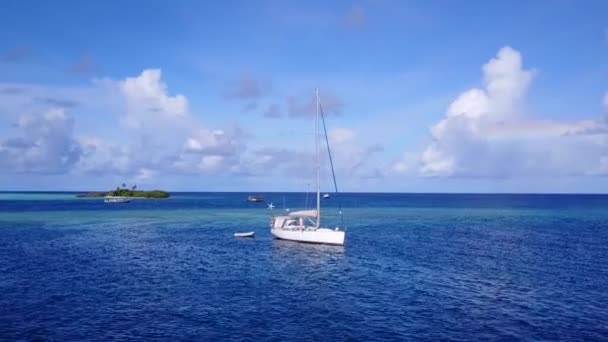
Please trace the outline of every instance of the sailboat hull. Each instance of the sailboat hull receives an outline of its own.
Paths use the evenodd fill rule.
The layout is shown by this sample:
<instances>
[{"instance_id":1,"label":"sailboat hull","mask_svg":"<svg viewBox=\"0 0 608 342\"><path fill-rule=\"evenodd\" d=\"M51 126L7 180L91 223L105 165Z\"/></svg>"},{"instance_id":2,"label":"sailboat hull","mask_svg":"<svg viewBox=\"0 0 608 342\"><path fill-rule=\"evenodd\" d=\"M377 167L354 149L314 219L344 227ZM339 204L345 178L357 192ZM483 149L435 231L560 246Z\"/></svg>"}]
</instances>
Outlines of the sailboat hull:
<instances>
[{"instance_id":1,"label":"sailboat hull","mask_svg":"<svg viewBox=\"0 0 608 342\"><path fill-rule=\"evenodd\" d=\"M344 231L327 229L328 228L321 228L309 230L303 229L281 229L273 228L270 233L275 237L279 239L302 242L309 243L335 245L344 246L345 233Z\"/></svg>"}]
</instances>

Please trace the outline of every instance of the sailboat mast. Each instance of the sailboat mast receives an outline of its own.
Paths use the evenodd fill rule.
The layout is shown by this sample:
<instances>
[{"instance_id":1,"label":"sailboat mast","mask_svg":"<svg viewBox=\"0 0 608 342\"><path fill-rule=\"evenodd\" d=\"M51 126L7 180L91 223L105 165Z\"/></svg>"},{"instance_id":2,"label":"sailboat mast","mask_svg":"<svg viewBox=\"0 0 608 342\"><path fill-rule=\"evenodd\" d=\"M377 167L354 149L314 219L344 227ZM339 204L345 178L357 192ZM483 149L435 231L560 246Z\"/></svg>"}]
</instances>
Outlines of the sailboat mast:
<instances>
[{"instance_id":1,"label":"sailboat mast","mask_svg":"<svg viewBox=\"0 0 608 342\"><path fill-rule=\"evenodd\" d=\"M316 227L319 228L320 226L320 171L319 148L319 90L317 87L316 92L316 103L315 138L316 161L317 183L317 195L316 193L317 201L317 210Z\"/></svg>"}]
</instances>

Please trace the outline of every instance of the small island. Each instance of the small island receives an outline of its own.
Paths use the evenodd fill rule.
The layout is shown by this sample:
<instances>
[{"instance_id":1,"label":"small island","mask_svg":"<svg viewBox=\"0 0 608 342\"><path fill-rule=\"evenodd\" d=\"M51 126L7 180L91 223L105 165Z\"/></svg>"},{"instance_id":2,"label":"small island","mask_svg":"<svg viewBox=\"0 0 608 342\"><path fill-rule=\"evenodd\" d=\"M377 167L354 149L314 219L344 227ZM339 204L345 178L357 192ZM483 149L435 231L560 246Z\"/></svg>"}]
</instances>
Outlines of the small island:
<instances>
[{"instance_id":1,"label":"small island","mask_svg":"<svg viewBox=\"0 0 608 342\"><path fill-rule=\"evenodd\" d=\"M123 182L122 187L118 187L114 190L109 191L105 192L92 192L82 193L75 195L78 197L94 198L105 197L117 197L140 198L166 198L170 197L170 193L160 190L150 190L148 191L138 190L136 185L132 186L130 190Z\"/></svg>"}]
</instances>

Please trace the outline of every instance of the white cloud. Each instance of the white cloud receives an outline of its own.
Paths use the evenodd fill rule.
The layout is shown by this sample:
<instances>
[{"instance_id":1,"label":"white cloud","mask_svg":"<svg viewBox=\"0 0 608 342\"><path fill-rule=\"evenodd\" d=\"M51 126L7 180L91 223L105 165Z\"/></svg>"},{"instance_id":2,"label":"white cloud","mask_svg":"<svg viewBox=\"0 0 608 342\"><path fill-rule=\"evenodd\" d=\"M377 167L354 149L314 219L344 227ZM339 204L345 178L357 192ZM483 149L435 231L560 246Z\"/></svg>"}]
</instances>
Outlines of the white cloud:
<instances>
[{"instance_id":1,"label":"white cloud","mask_svg":"<svg viewBox=\"0 0 608 342\"><path fill-rule=\"evenodd\" d=\"M244 141L247 135L236 126L226 130L219 129L211 130L201 127L191 131L182 148L176 153L174 158L169 166L169 170L184 173L197 173L214 174L222 172L229 173L233 170L239 170L239 164L245 148Z\"/></svg>"},{"instance_id":2,"label":"white cloud","mask_svg":"<svg viewBox=\"0 0 608 342\"><path fill-rule=\"evenodd\" d=\"M122 181L152 183L169 175L182 174L199 174L227 176L234 175L272 178L277 175L297 175L303 178L312 177L312 154L307 150L263 151L263 146L257 146L257 150L249 150L246 143L250 136L236 125L224 127L208 127L196 116L191 113L185 95L170 93L170 87L163 81L161 69L148 69L135 76L122 79L96 79L91 86L73 89L14 84L0 84L0 113L10 113L6 117L15 122L21 133L0 141L0 155L4 172L51 172L90 176L117 177ZM335 158L340 162L343 171L356 172L369 156L379 149L375 146L357 146L355 131L343 128L334 130L330 133L336 145ZM295 100L296 108L291 107L292 115L312 116L314 112L314 98L309 93ZM341 106L341 101L332 93L324 92L322 98L327 114L336 112ZM239 96L258 96L259 90L242 87ZM13 114L18 110L40 114L34 115L21 115ZM79 128L77 138L73 138L75 127ZM73 117L79 120L76 126Z\"/></svg>"},{"instance_id":3,"label":"white cloud","mask_svg":"<svg viewBox=\"0 0 608 342\"><path fill-rule=\"evenodd\" d=\"M307 180L311 182L315 174L315 154L313 140L307 147L300 149L269 147L258 148L245 155L239 164L238 173L243 176L258 177L286 176L290 179ZM375 156L384 149L376 144L366 144L357 140L357 132L349 128L334 128L328 132L328 135L333 161L339 184L356 183L358 179L377 175ZM321 138L320 143L321 173L322 181L328 188L331 183L330 163L326 149L324 138Z\"/></svg>"},{"instance_id":4,"label":"white cloud","mask_svg":"<svg viewBox=\"0 0 608 342\"><path fill-rule=\"evenodd\" d=\"M389 175L410 175L416 173L417 169L420 165L420 157L414 153L409 152L405 152L401 158L389 164L388 169L384 172Z\"/></svg>"},{"instance_id":5,"label":"white cloud","mask_svg":"<svg viewBox=\"0 0 608 342\"><path fill-rule=\"evenodd\" d=\"M238 133L232 134L221 129L211 130L202 127L190 133L192 134L187 140L184 148L186 152L199 153L233 154L237 153L240 143Z\"/></svg>"},{"instance_id":6,"label":"white cloud","mask_svg":"<svg viewBox=\"0 0 608 342\"><path fill-rule=\"evenodd\" d=\"M127 125L134 128L138 128L153 117L158 117L166 119L173 119L184 117L188 114L188 102L185 96L179 94L172 96L168 94L166 85L161 79L162 73L160 69L146 69L138 77L130 77L118 83L121 92L127 104L126 121Z\"/></svg>"},{"instance_id":7,"label":"white cloud","mask_svg":"<svg viewBox=\"0 0 608 342\"><path fill-rule=\"evenodd\" d=\"M206 127L189 111L187 98L182 95L170 95L168 88L161 78L162 72L156 69L143 70L139 76L118 80L105 79L97 82L106 91L113 93L118 104L116 116L124 124L116 128L115 135L121 137L116 142L99 132L96 136L80 139L85 151L83 160L79 163L79 169L85 172L98 172L102 170L119 174L137 181L147 180L173 173L196 173L216 171L221 167L229 168L233 163L238 163L240 154L246 134L236 126L225 129L211 129Z\"/></svg>"},{"instance_id":8,"label":"white cloud","mask_svg":"<svg viewBox=\"0 0 608 342\"><path fill-rule=\"evenodd\" d=\"M353 130L349 128L333 128L328 133L329 141L335 167L337 174L347 179L351 179L361 177L366 177L370 174L376 174L374 161L374 157L384 149L378 144L366 145L357 139L357 133ZM327 158L323 152L324 164L329 166Z\"/></svg>"},{"instance_id":9,"label":"white cloud","mask_svg":"<svg viewBox=\"0 0 608 342\"><path fill-rule=\"evenodd\" d=\"M15 124L0 140L0 172L59 173L98 173L118 175L125 181L146 182L152 183L168 175L182 173L228 176L233 175L271 179L275 176L304 179L312 179L312 138L308 149L288 149L275 142L275 147L249 146L247 135L239 127L209 127L190 110L186 96L172 93L163 80L161 70L148 69L133 77L117 80L105 79L86 89L48 89L44 87L13 84L0 84L0 116ZM506 47L482 67L483 75L481 86L462 92L447 108L444 117L430 128L432 141L418 153L406 153L392 161L379 173L377 159L383 147L365 141L367 129L335 128L328 133L339 182L355 183L364 178L385 175L414 175L453 177L592 176L608 174L608 116L570 122L525 115L525 95L536 73L523 65L521 54L512 48ZM286 107L271 104L268 116L278 116L281 111L292 117L313 117L315 109L314 96L307 92L289 99ZM342 101L331 93L323 92L321 98L326 114L340 112ZM324 177L329 177L328 161L323 159ZM244 86L240 95L256 94L255 86L247 92ZM608 93L600 101L608 113ZM74 137L75 126L81 131ZM323 158L327 155L322 145Z\"/></svg>"},{"instance_id":10,"label":"white cloud","mask_svg":"<svg viewBox=\"0 0 608 342\"><path fill-rule=\"evenodd\" d=\"M108 174L118 174L122 175L131 174L135 174L139 171L133 164L131 154L133 153L131 147L127 145L112 143L109 139L105 139L98 136L85 136L78 139L80 145L83 151L82 156L75 168L79 172L95 174L103 173Z\"/></svg>"},{"instance_id":11,"label":"white cloud","mask_svg":"<svg viewBox=\"0 0 608 342\"><path fill-rule=\"evenodd\" d=\"M497 56L483 66L484 80L484 89L476 88L466 91L450 104L447 111L446 118L432 128L434 138L440 138L444 131L451 124L450 119L455 117L457 122L462 117L471 120L466 120L471 130L476 131L486 118L492 121L510 119L521 114L520 109L521 101L534 75L533 71L523 69L521 54L512 48L507 46L499 50Z\"/></svg>"},{"instance_id":12,"label":"white cloud","mask_svg":"<svg viewBox=\"0 0 608 342\"><path fill-rule=\"evenodd\" d=\"M255 177L265 177L282 174L300 178L309 178L313 176L314 154L310 151L300 151L292 149L272 147L260 147L262 148L253 149L234 170L241 175Z\"/></svg>"},{"instance_id":13,"label":"white cloud","mask_svg":"<svg viewBox=\"0 0 608 342\"><path fill-rule=\"evenodd\" d=\"M331 130L328 134L330 141L337 144L349 142L354 140L355 138L355 133L353 130L346 128L336 128Z\"/></svg>"},{"instance_id":14,"label":"white cloud","mask_svg":"<svg viewBox=\"0 0 608 342\"><path fill-rule=\"evenodd\" d=\"M93 87L65 87L36 85L15 83L0 83L0 118L5 119L11 122L18 120L24 113L36 113L40 114L52 109L65 109L67 113L73 114L84 110L88 111L97 109L97 104L105 106L106 97L97 89Z\"/></svg>"},{"instance_id":15,"label":"white cloud","mask_svg":"<svg viewBox=\"0 0 608 342\"><path fill-rule=\"evenodd\" d=\"M523 70L521 54L510 47L501 48L496 57L483 66L484 78L484 89L475 88L463 93L448 107L447 118L460 116L473 119L478 119L489 115L494 119L505 119L519 114L519 105L533 77L533 71Z\"/></svg>"},{"instance_id":16,"label":"white cloud","mask_svg":"<svg viewBox=\"0 0 608 342\"><path fill-rule=\"evenodd\" d=\"M218 170L222 164L224 160L224 157L220 155L208 155L210 156L205 156L203 157L198 165L199 168L206 171L211 170Z\"/></svg>"},{"instance_id":17,"label":"white cloud","mask_svg":"<svg viewBox=\"0 0 608 342\"><path fill-rule=\"evenodd\" d=\"M74 122L72 117L66 114L65 110L61 108L52 108L40 114L25 114L20 116L14 127L21 133L19 137L8 138L0 142L0 172L5 173L62 173L68 171L79 159L81 155L80 145L74 140L73 135Z\"/></svg>"},{"instance_id":18,"label":"white cloud","mask_svg":"<svg viewBox=\"0 0 608 342\"><path fill-rule=\"evenodd\" d=\"M602 119L565 122L531 119L525 115L522 105L525 95L534 75L534 71L524 69L521 54L510 47L501 48L496 56L483 66L484 87L471 89L458 96L448 107L445 118L431 127L432 142L421 154L421 174L427 176L492 177L534 176L557 176L596 175L604 171L599 161L608 154L608 141L606 120ZM405 170L405 165L397 164L393 168Z\"/></svg>"},{"instance_id":19,"label":"white cloud","mask_svg":"<svg viewBox=\"0 0 608 342\"><path fill-rule=\"evenodd\" d=\"M133 178L133 180L140 183L142 182L144 183L149 181L150 180L154 179L157 173L157 171L151 169L145 168L141 168Z\"/></svg>"}]
</instances>

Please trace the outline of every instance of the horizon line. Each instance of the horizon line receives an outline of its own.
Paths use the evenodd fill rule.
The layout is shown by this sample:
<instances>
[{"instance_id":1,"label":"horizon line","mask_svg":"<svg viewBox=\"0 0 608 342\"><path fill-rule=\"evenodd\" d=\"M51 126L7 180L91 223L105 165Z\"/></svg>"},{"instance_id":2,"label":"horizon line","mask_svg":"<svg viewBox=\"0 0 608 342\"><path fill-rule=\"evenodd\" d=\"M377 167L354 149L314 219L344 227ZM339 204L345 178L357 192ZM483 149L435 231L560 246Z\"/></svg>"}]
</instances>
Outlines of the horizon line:
<instances>
[{"instance_id":1,"label":"horizon line","mask_svg":"<svg viewBox=\"0 0 608 342\"><path fill-rule=\"evenodd\" d=\"M608 195L608 192L435 192L431 191L427 192L410 192L380 191L344 191L336 193L349 194L396 194L427 195L431 194L438 195L601 195ZM223 190L203 191L199 190L195 191L178 191L162 190L170 193L244 193L252 194L261 193L292 193L296 194L303 193L316 193L309 191L294 191L258 190L254 191L240 190ZM0 190L0 193L76 193L99 192L104 192L109 190ZM320 191L322 193L337 194L333 191ZM160 190L162 189L151 189L146 191Z\"/></svg>"}]
</instances>

